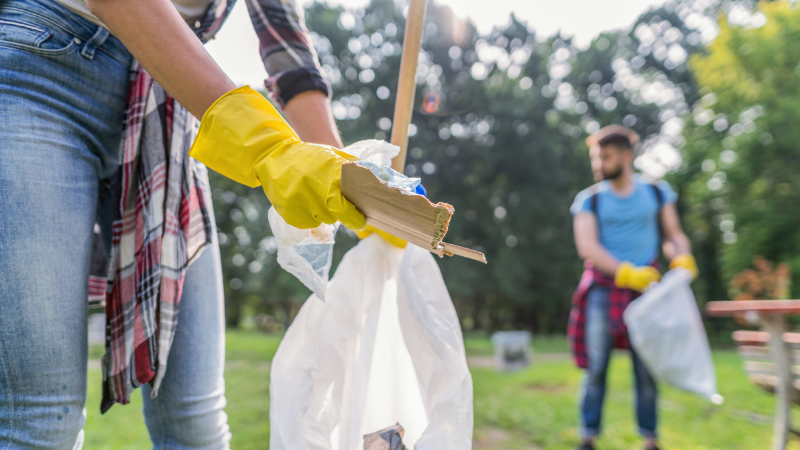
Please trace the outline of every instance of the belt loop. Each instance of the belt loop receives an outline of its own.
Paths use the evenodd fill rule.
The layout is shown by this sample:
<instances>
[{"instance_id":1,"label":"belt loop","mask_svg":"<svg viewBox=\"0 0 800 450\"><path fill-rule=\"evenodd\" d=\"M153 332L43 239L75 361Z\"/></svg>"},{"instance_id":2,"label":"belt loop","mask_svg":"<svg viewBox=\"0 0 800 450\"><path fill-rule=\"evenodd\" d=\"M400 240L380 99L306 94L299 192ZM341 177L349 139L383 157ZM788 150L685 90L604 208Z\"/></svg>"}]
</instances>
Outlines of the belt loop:
<instances>
[{"instance_id":1,"label":"belt loop","mask_svg":"<svg viewBox=\"0 0 800 450\"><path fill-rule=\"evenodd\" d=\"M109 36L109 31L103 27L98 27L98 29L94 36L88 40L81 51L81 55L87 59L92 60L95 54L95 50L101 46Z\"/></svg>"}]
</instances>

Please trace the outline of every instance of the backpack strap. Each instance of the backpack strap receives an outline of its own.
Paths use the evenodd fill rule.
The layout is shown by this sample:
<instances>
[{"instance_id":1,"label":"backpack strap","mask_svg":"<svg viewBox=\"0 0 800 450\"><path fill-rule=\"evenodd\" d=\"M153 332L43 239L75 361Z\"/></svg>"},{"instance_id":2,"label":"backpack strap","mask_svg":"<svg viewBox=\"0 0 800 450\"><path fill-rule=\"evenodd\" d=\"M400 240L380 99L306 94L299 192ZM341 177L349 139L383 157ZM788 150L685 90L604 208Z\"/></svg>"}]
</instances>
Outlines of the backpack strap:
<instances>
[{"instance_id":1,"label":"backpack strap","mask_svg":"<svg viewBox=\"0 0 800 450\"><path fill-rule=\"evenodd\" d=\"M592 194L590 198L590 210L597 216L599 211L598 208L598 200L600 192L599 192L597 183L590 187Z\"/></svg>"},{"instance_id":2,"label":"backpack strap","mask_svg":"<svg viewBox=\"0 0 800 450\"><path fill-rule=\"evenodd\" d=\"M663 206L664 202L663 198L663 194L656 184L652 183L649 184L657 200L658 209L659 213L661 209Z\"/></svg>"},{"instance_id":3,"label":"backpack strap","mask_svg":"<svg viewBox=\"0 0 800 450\"><path fill-rule=\"evenodd\" d=\"M600 232L600 225L598 203L599 195L600 193L597 188L596 183L592 188L592 194L590 198L590 210L594 213L596 222L596 226L598 238L599 240Z\"/></svg>"},{"instance_id":4,"label":"backpack strap","mask_svg":"<svg viewBox=\"0 0 800 450\"><path fill-rule=\"evenodd\" d=\"M663 242L663 238L664 234L663 231L663 227L660 214L664 204L663 194L658 186L654 183L649 184L656 198L657 202L656 221L657 221L659 238L659 242Z\"/></svg>"}]
</instances>

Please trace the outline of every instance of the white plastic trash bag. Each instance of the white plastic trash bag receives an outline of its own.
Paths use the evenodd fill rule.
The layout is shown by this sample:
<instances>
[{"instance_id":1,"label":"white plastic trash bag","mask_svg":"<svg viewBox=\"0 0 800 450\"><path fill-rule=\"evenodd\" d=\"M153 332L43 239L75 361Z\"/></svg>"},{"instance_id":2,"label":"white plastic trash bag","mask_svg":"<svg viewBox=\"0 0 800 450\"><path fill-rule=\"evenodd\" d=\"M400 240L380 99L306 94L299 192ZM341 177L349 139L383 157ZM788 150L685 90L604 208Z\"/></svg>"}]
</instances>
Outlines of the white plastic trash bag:
<instances>
[{"instance_id":1,"label":"white plastic trash bag","mask_svg":"<svg viewBox=\"0 0 800 450\"><path fill-rule=\"evenodd\" d=\"M299 229L288 224L272 206L267 214L273 236L277 239L277 260L280 266L300 280L304 285L317 295L320 300L324 301L332 259L335 234L340 224L329 225L324 223L313 229Z\"/></svg>"},{"instance_id":2,"label":"white plastic trash bag","mask_svg":"<svg viewBox=\"0 0 800 450\"><path fill-rule=\"evenodd\" d=\"M296 277L320 299L324 301L332 259L335 236L340 224L329 225L324 223L313 229L299 229L288 224L272 206L267 214L272 232L277 242L277 261L282 268ZM390 169L391 159L399 153L400 148L387 142L378 140L364 140L346 147L344 151L358 158L358 164L368 168L388 185L413 193L420 182L420 178L409 178Z\"/></svg>"},{"instance_id":3,"label":"white plastic trash bag","mask_svg":"<svg viewBox=\"0 0 800 450\"><path fill-rule=\"evenodd\" d=\"M409 244L405 250L394 247L374 233L347 253L328 285L325 303L312 295L305 303L287 332L272 363L270 394L271 450L362 450L363 436L399 422L405 429L404 443L411 450L466 450L472 447L472 381L467 366L462 336L457 316L432 253Z\"/></svg>"},{"instance_id":4,"label":"white plastic trash bag","mask_svg":"<svg viewBox=\"0 0 800 450\"><path fill-rule=\"evenodd\" d=\"M717 404L721 404L723 399L717 392L716 379L707 337L691 287L691 275L687 270L679 268L666 273L660 283L649 289L640 297L631 303L624 312L623 318L628 330L631 345L656 379L666 382L680 389L696 393Z\"/></svg>"}]
</instances>

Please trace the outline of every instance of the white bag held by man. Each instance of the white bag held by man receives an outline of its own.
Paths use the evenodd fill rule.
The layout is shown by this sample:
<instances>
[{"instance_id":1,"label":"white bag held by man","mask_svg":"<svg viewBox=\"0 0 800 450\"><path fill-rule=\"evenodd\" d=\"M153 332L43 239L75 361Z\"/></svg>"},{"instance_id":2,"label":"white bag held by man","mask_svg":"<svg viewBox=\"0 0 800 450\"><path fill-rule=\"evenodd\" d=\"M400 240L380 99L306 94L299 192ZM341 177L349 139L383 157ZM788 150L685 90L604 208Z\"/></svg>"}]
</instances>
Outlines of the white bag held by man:
<instances>
[{"instance_id":1,"label":"white bag held by man","mask_svg":"<svg viewBox=\"0 0 800 450\"><path fill-rule=\"evenodd\" d=\"M630 343L656 379L667 382L677 388L696 393L717 404L721 404L723 399L717 392L716 379L708 340L691 287L691 274L684 269L679 268L667 272L659 283L647 290L644 294L629 305L624 312L623 318L628 330Z\"/></svg>"}]
</instances>

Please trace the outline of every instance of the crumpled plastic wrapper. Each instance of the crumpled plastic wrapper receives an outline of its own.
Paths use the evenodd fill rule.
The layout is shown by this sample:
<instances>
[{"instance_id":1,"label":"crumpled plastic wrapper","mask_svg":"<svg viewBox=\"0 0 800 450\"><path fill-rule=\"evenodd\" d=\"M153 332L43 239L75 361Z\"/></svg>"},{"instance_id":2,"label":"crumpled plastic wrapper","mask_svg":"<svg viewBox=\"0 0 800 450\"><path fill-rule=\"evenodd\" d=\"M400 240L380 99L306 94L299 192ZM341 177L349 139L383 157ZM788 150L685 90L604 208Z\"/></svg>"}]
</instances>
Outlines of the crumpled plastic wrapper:
<instances>
[{"instance_id":1,"label":"crumpled plastic wrapper","mask_svg":"<svg viewBox=\"0 0 800 450\"><path fill-rule=\"evenodd\" d=\"M407 450L407 447L403 444L402 439L404 432L403 428L399 423L395 425L365 436L364 437L364 450Z\"/></svg>"}]
</instances>

